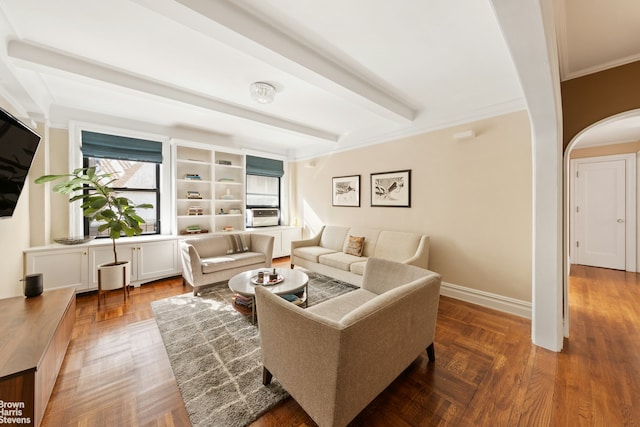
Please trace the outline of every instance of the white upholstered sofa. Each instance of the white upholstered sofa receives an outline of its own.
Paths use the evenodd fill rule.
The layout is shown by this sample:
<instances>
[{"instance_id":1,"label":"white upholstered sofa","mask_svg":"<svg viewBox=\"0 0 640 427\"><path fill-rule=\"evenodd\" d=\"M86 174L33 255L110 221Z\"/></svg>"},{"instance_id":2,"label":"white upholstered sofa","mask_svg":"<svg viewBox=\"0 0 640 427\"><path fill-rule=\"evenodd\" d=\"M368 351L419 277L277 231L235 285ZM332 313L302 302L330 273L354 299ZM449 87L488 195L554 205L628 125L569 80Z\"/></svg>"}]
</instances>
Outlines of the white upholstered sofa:
<instances>
[{"instance_id":1,"label":"white upholstered sofa","mask_svg":"<svg viewBox=\"0 0 640 427\"><path fill-rule=\"evenodd\" d=\"M291 267L298 266L359 286L361 285L366 262L370 256L412 265L427 269L429 265L429 237L418 233L382 230L370 228L326 225L312 238L291 242ZM359 237L364 237L364 245L360 256L349 254L350 236Z\"/></svg>"},{"instance_id":2,"label":"white upholstered sofa","mask_svg":"<svg viewBox=\"0 0 640 427\"><path fill-rule=\"evenodd\" d=\"M257 309L263 366L263 384L269 384L273 375L320 427L345 426L359 413L426 349L430 361L435 361L434 342L441 277L433 272L405 264L374 258L367 262L361 288L305 309L293 304L261 287L256 287Z\"/></svg>"},{"instance_id":3,"label":"white upholstered sofa","mask_svg":"<svg viewBox=\"0 0 640 427\"><path fill-rule=\"evenodd\" d=\"M219 235L208 235L203 237L184 240L180 242L183 280L193 287L193 292L196 296L202 287L227 280L235 275L248 270L271 267L274 242L274 237L260 234L238 233Z\"/></svg>"}]
</instances>

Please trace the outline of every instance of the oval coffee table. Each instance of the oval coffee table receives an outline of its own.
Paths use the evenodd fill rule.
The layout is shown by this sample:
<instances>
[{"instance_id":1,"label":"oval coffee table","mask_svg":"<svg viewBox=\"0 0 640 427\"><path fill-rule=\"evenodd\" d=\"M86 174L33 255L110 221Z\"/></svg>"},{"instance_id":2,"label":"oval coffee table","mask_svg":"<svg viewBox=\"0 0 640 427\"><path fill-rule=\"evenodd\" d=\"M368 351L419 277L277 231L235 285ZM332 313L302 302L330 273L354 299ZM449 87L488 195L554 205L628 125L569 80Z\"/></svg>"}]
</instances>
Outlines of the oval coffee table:
<instances>
[{"instance_id":1,"label":"oval coffee table","mask_svg":"<svg viewBox=\"0 0 640 427\"><path fill-rule=\"evenodd\" d=\"M255 286L263 286L276 295L291 295L303 292L303 296L295 303L306 305L308 294L308 275L301 271L282 268L276 268L276 273L284 279L280 282L272 285L271 284L259 285L252 283L252 278L258 275L259 272L272 273L274 268L262 268L243 272L231 278L228 283L229 288L235 293L250 299L251 303L251 321L254 325L256 321L255 292ZM233 304L238 305L234 300Z\"/></svg>"}]
</instances>

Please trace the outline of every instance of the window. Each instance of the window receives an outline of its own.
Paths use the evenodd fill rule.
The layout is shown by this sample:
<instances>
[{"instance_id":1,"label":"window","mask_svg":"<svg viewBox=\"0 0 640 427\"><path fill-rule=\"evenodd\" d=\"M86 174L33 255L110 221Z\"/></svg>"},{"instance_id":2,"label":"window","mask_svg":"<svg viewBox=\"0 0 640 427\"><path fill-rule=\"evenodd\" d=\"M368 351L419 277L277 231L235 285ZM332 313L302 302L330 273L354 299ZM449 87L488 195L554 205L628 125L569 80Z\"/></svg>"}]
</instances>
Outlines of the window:
<instances>
[{"instance_id":1,"label":"window","mask_svg":"<svg viewBox=\"0 0 640 427\"><path fill-rule=\"evenodd\" d=\"M251 208L256 207L261 207L280 208L280 178L276 177L271 177L247 174L247 189L246 191L247 207Z\"/></svg>"},{"instance_id":2,"label":"window","mask_svg":"<svg viewBox=\"0 0 640 427\"><path fill-rule=\"evenodd\" d=\"M276 208L280 210L281 199L280 198L280 182L284 172L282 161L252 156L246 156L246 199L247 209L256 208Z\"/></svg>"},{"instance_id":3,"label":"window","mask_svg":"<svg viewBox=\"0 0 640 427\"><path fill-rule=\"evenodd\" d=\"M115 180L111 187L119 194L130 199L136 204L148 203L153 205L153 209L140 209L136 212L146 221L142 224L143 234L160 234L160 166L162 159L161 152L162 146L160 142L135 139L97 133L82 131L83 168L96 166L96 172L112 174ZM107 236L106 233L97 234L98 223L84 218L84 234L92 236Z\"/></svg>"}]
</instances>

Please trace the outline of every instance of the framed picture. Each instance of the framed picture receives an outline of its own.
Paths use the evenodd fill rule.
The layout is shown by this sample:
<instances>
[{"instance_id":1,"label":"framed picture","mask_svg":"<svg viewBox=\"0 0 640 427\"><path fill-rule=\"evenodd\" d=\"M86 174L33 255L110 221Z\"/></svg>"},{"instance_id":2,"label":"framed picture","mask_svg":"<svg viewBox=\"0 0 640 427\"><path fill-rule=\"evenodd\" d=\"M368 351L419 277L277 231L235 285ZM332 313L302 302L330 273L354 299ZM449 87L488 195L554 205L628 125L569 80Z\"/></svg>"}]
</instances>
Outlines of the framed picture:
<instances>
[{"instance_id":1,"label":"framed picture","mask_svg":"<svg viewBox=\"0 0 640 427\"><path fill-rule=\"evenodd\" d=\"M332 178L332 206L341 206L360 207L360 175L350 176L336 177Z\"/></svg>"},{"instance_id":2,"label":"framed picture","mask_svg":"<svg viewBox=\"0 0 640 427\"><path fill-rule=\"evenodd\" d=\"M411 170L403 170L390 172L376 173L371 173L371 206L390 207L411 207L411 187L410 189Z\"/></svg>"}]
</instances>

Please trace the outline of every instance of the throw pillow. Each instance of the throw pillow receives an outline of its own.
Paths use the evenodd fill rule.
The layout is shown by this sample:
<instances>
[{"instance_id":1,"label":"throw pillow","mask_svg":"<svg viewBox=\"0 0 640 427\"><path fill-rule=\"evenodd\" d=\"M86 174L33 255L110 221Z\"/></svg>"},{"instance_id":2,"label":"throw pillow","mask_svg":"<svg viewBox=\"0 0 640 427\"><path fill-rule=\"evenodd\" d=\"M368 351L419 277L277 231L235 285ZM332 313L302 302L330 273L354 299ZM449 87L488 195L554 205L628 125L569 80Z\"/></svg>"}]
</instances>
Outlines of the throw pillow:
<instances>
[{"instance_id":1,"label":"throw pillow","mask_svg":"<svg viewBox=\"0 0 640 427\"><path fill-rule=\"evenodd\" d=\"M239 253L248 251L248 246L246 243L244 234L232 234L227 236L227 244L228 248L227 250L227 254Z\"/></svg>"},{"instance_id":2,"label":"throw pillow","mask_svg":"<svg viewBox=\"0 0 640 427\"><path fill-rule=\"evenodd\" d=\"M360 257L363 251L365 237L350 236L348 238L348 243L344 253Z\"/></svg>"}]
</instances>

